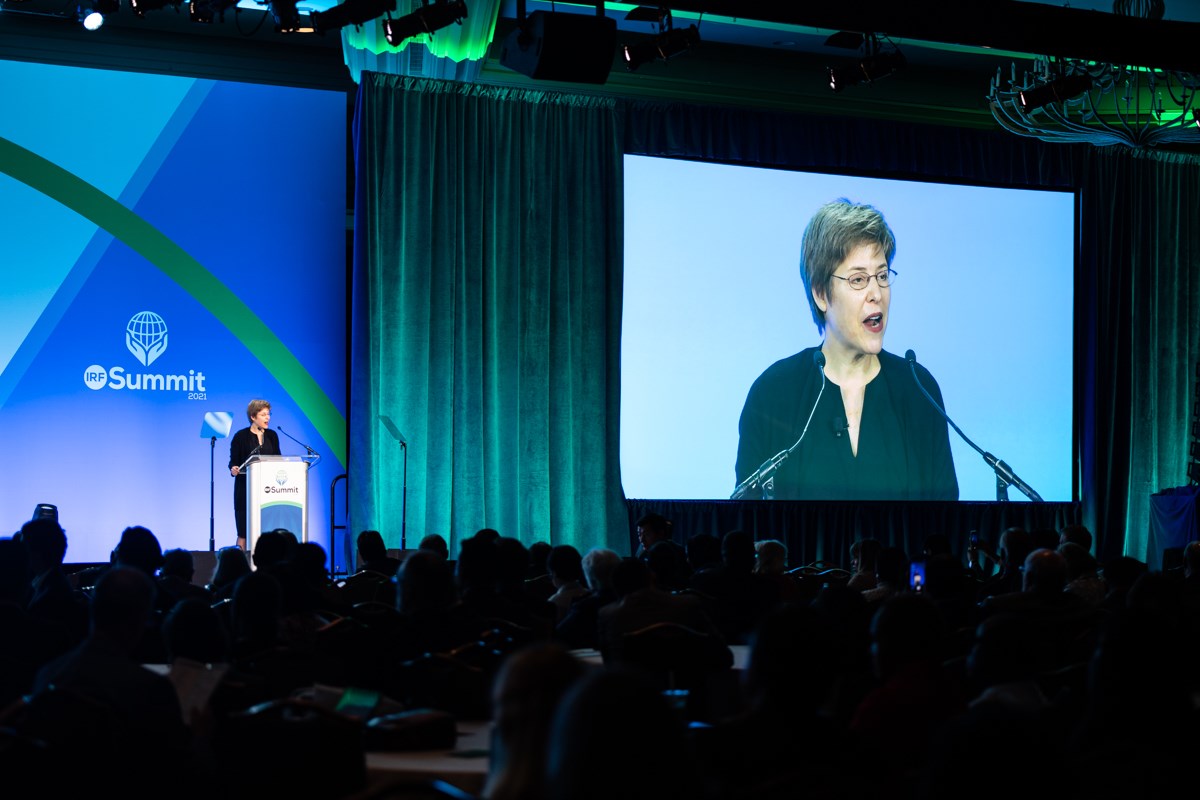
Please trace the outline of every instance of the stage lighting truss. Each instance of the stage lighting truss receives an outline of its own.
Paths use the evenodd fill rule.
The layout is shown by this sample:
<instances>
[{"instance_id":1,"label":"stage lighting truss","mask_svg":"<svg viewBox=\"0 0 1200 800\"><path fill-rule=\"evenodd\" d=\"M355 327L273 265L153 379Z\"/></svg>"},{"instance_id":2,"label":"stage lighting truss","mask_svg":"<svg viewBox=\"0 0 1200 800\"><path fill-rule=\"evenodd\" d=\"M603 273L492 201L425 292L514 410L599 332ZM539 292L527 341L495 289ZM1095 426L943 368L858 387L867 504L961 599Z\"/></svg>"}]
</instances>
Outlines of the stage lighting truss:
<instances>
[{"instance_id":1,"label":"stage lighting truss","mask_svg":"<svg viewBox=\"0 0 1200 800\"><path fill-rule=\"evenodd\" d=\"M657 26L658 32L650 37L634 43L625 45L625 69L632 72L642 65L661 60L665 61L691 49L700 43L700 29L693 25L683 28L676 28L671 15L671 9L663 7L653 8L646 6L639 6L625 15L625 19L634 22L650 22Z\"/></svg>"},{"instance_id":2,"label":"stage lighting truss","mask_svg":"<svg viewBox=\"0 0 1200 800\"><path fill-rule=\"evenodd\" d=\"M829 88L836 93L848 87L864 83L869 85L894 74L906 66L906 59L898 47L885 37L883 39L889 49L885 49L877 34L868 34L862 38L862 55L857 61L827 68Z\"/></svg>"},{"instance_id":3,"label":"stage lighting truss","mask_svg":"<svg viewBox=\"0 0 1200 800\"><path fill-rule=\"evenodd\" d=\"M1019 74L1015 63L1006 82L999 70L991 82L988 99L992 115L1005 130L1018 135L1055 143L1087 143L1099 146L1118 144L1142 149L1170 143L1200 143L1200 128L1196 127L1197 93L1200 88L1200 74L1113 64L1085 60L1038 57L1031 72Z\"/></svg>"},{"instance_id":4,"label":"stage lighting truss","mask_svg":"<svg viewBox=\"0 0 1200 800\"><path fill-rule=\"evenodd\" d=\"M388 18L384 23L384 31L387 42L394 47L398 46L408 39L424 34L430 35L454 23L459 23L467 17L468 10L464 0L435 0L431 2L422 0L422 6L407 15L394 19Z\"/></svg>"}]
</instances>

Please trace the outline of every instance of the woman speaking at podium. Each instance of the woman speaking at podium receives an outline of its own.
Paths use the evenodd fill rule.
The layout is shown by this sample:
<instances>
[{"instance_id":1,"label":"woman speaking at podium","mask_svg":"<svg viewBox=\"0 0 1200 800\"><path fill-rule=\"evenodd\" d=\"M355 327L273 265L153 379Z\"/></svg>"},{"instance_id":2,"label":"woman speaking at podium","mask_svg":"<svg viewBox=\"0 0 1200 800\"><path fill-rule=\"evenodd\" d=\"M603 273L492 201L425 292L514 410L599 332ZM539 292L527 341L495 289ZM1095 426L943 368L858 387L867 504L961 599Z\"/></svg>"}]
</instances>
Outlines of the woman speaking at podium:
<instances>
[{"instance_id":1,"label":"woman speaking at podium","mask_svg":"<svg viewBox=\"0 0 1200 800\"><path fill-rule=\"evenodd\" d=\"M269 401L254 398L248 405L247 414L250 424L233 435L230 442L230 474L235 478L234 491L234 506L238 546L245 550L247 542L247 496L246 475L239 470L242 464L253 455L281 455L278 435L269 428L271 409Z\"/></svg>"}]
</instances>

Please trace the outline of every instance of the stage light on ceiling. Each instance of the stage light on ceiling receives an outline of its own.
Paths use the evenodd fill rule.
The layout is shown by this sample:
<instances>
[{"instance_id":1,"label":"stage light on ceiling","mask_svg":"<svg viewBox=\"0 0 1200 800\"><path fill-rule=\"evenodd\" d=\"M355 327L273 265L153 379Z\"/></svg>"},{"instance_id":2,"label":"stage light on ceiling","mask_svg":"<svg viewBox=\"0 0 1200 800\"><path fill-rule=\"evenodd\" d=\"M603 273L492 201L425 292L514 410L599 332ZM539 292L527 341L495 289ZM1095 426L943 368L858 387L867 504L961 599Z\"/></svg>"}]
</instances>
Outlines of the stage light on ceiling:
<instances>
[{"instance_id":1,"label":"stage light on ceiling","mask_svg":"<svg viewBox=\"0 0 1200 800\"><path fill-rule=\"evenodd\" d=\"M192 23L209 24L213 23L215 18L219 17L223 20L224 11L236 4L237 0L189 0L189 18Z\"/></svg>"},{"instance_id":2,"label":"stage light on ceiling","mask_svg":"<svg viewBox=\"0 0 1200 800\"><path fill-rule=\"evenodd\" d=\"M431 34L454 23L459 23L467 17L467 8L464 0L437 0L431 3L426 2L421 7L409 14L396 19L389 19L384 22L384 31L388 43L394 47L413 37L424 34Z\"/></svg>"},{"instance_id":3,"label":"stage light on ceiling","mask_svg":"<svg viewBox=\"0 0 1200 800\"><path fill-rule=\"evenodd\" d=\"M94 0L86 1L78 7L78 18L85 29L89 31L96 31L102 27L107 15L115 14L119 9L119 0Z\"/></svg>"},{"instance_id":4,"label":"stage light on ceiling","mask_svg":"<svg viewBox=\"0 0 1200 800\"><path fill-rule=\"evenodd\" d=\"M314 27L311 21L307 22L302 21L301 15L297 8L297 0L268 0L268 7L275 21L275 29L277 33L314 33Z\"/></svg>"},{"instance_id":5,"label":"stage light on ceiling","mask_svg":"<svg viewBox=\"0 0 1200 800\"><path fill-rule=\"evenodd\" d=\"M320 34L350 26L360 26L396 10L396 0L348 0L323 12L314 11L311 15L311 21L314 31Z\"/></svg>"},{"instance_id":6,"label":"stage light on ceiling","mask_svg":"<svg viewBox=\"0 0 1200 800\"><path fill-rule=\"evenodd\" d=\"M840 92L849 87L863 83L870 84L894 74L906 66L906 59L895 45L891 45L892 49L884 51L878 37L872 33L860 39L863 55L857 61L827 68L828 87L835 92ZM831 45L832 37L825 43L833 46L843 46L851 40L847 35L841 43Z\"/></svg>"},{"instance_id":7,"label":"stage light on ceiling","mask_svg":"<svg viewBox=\"0 0 1200 800\"><path fill-rule=\"evenodd\" d=\"M624 46L623 51L627 70L633 71L645 64L660 60L665 61L689 50L701 41L697 26L693 24L686 28L674 29L672 15L670 9L662 8L657 10L641 7L633 9L625 19L657 22L658 33L646 39Z\"/></svg>"},{"instance_id":8,"label":"stage light on ceiling","mask_svg":"<svg viewBox=\"0 0 1200 800\"><path fill-rule=\"evenodd\" d=\"M1051 103L1068 101L1075 98L1092 88L1093 81L1090 75L1085 73L1068 76L1042 84L1036 85L1018 92L1018 101L1023 111L1032 111L1043 107Z\"/></svg>"},{"instance_id":9,"label":"stage light on ceiling","mask_svg":"<svg viewBox=\"0 0 1200 800\"><path fill-rule=\"evenodd\" d=\"M144 18L147 12L152 11L161 10L168 6L173 7L178 13L178 8L180 4L181 0L130 0L130 7L134 14L139 18Z\"/></svg>"},{"instance_id":10,"label":"stage light on ceiling","mask_svg":"<svg viewBox=\"0 0 1200 800\"><path fill-rule=\"evenodd\" d=\"M615 20L605 15L603 2L596 2L596 14L582 14L536 11L526 16L523 0L517 0L517 26L506 38L501 46L500 63L505 67L535 79L604 85L611 71L616 44L617 25Z\"/></svg>"}]
</instances>

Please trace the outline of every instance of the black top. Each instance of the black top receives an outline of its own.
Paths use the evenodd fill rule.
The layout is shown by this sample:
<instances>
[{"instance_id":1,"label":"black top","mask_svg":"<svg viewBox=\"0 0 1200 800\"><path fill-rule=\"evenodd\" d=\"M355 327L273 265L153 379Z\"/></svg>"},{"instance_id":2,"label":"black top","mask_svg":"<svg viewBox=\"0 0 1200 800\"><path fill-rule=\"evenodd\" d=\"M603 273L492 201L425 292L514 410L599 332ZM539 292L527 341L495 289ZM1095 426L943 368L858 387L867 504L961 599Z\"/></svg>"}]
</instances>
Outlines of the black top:
<instances>
[{"instance_id":1,"label":"black top","mask_svg":"<svg viewBox=\"0 0 1200 800\"><path fill-rule=\"evenodd\" d=\"M258 439L248 427L237 431L230 440L230 458L229 467L240 466L247 460L259 445ZM258 455L281 455L278 435L274 430L266 429L263 433L263 440Z\"/></svg>"},{"instance_id":2,"label":"black top","mask_svg":"<svg viewBox=\"0 0 1200 800\"><path fill-rule=\"evenodd\" d=\"M839 386L827 379L821 394L822 373L814 361L814 347L771 365L755 382L748 393L739 424L740 436L736 467L737 484L750 475L765 461L798 440L815 402L816 408L803 441L776 473L773 496L778 499L957 500L959 491L945 421L921 393L905 360L884 351L879 354L880 373L866 385L856 457L851 448ZM918 365L916 371L923 385L943 408L940 387L927 370Z\"/></svg>"}]
</instances>

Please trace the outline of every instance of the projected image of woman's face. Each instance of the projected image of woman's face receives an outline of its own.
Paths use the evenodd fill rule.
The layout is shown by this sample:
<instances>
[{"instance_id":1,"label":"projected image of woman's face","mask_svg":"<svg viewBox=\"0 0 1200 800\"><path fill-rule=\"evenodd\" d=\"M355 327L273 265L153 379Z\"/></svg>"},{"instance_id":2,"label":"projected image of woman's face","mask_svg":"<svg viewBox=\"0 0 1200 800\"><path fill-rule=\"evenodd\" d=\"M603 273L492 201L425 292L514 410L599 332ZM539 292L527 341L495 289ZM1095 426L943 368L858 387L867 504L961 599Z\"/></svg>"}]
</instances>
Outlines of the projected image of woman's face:
<instances>
[{"instance_id":1,"label":"projected image of woman's face","mask_svg":"<svg viewBox=\"0 0 1200 800\"><path fill-rule=\"evenodd\" d=\"M877 276L888 271L887 260L879 247L873 244L856 246L834 271L834 277L828 296L815 295L815 300L825 315L825 335L827 345L850 357L878 354L882 350L890 300L890 288L880 286ZM860 289L854 288L849 281L865 279L868 283Z\"/></svg>"}]
</instances>

